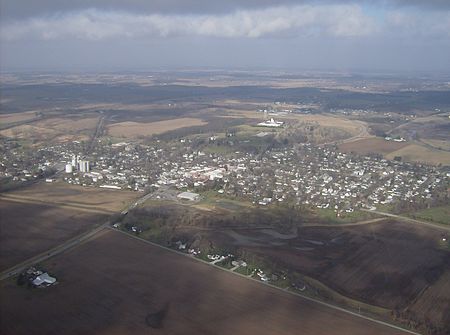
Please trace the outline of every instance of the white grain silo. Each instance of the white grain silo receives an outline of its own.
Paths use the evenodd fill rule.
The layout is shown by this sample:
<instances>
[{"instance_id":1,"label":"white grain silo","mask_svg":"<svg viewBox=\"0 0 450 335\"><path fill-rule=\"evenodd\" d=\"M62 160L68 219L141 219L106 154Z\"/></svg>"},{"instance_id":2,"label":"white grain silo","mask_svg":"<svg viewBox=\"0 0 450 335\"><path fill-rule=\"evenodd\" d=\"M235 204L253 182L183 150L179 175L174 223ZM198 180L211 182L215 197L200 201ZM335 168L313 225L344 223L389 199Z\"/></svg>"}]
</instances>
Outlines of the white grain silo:
<instances>
[{"instance_id":1,"label":"white grain silo","mask_svg":"<svg viewBox=\"0 0 450 335\"><path fill-rule=\"evenodd\" d=\"M67 173L71 173L73 172L73 168L72 164L66 164L65 168L65 172Z\"/></svg>"}]
</instances>

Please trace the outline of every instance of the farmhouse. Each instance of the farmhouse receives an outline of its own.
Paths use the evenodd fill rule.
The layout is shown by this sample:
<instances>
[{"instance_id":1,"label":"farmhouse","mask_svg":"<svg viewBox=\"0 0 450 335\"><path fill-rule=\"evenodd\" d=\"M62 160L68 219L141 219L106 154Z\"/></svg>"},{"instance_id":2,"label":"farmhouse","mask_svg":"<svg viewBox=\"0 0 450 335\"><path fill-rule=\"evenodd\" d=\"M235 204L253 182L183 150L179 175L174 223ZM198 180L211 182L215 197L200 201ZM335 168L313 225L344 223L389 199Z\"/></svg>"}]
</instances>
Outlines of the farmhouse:
<instances>
[{"instance_id":1,"label":"farmhouse","mask_svg":"<svg viewBox=\"0 0 450 335\"><path fill-rule=\"evenodd\" d=\"M56 282L56 278L52 277L47 273L43 273L39 275L32 281L32 284L39 287L40 286L49 286L55 283Z\"/></svg>"},{"instance_id":2,"label":"farmhouse","mask_svg":"<svg viewBox=\"0 0 450 335\"><path fill-rule=\"evenodd\" d=\"M196 201L199 200L200 196L199 194L191 192L183 192L179 194L178 193L177 198L178 198L182 200Z\"/></svg>"}]
</instances>

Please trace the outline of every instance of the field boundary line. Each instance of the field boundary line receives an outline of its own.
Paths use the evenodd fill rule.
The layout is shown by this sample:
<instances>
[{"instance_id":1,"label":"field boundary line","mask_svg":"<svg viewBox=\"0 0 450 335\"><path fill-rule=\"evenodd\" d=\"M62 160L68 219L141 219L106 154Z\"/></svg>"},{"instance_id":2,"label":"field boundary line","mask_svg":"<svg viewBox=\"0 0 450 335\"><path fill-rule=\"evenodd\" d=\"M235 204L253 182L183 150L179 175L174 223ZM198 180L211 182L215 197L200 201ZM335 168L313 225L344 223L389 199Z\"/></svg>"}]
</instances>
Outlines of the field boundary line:
<instances>
[{"instance_id":1,"label":"field boundary line","mask_svg":"<svg viewBox=\"0 0 450 335\"><path fill-rule=\"evenodd\" d=\"M407 221L413 223L427 226L442 230L445 230L450 232L450 227L435 223L424 221L419 220L407 217L400 215L384 212L379 211L375 210L361 209L363 211L377 214L398 219L403 221Z\"/></svg>"},{"instance_id":2,"label":"field boundary line","mask_svg":"<svg viewBox=\"0 0 450 335\"><path fill-rule=\"evenodd\" d=\"M3 199L7 201L22 203L40 204L45 205L67 208L94 213L111 215L116 213L116 211L112 211L103 209L99 209L95 207L71 204L69 203L65 203L50 201L44 201L30 198L25 196L21 196L5 194L0 194L0 199Z\"/></svg>"},{"instance_id":3,"label":"field boundary line","mask_svg":"<svg viewBox=\"0 0 450 335\"><path fill-rule=\"evenodd\" d=\"M246 279L272 288L283 292L297 296L304 299L327 307L336 310L385 326L411 334L417 335L421 335L423 334L383 321L363 315L329 303L300 294L300 293L287 290L269 283L266 283L239 273L235 272L199 258L193 256L158 244L124 231L108 226L106 228L125 235L129 237L176 254L183 256L210 266Z\"/></svg>"},{"instance_id":4,"label":"field boundary line","mask_svg":"<svg viewBox=\"0 0 450 335\"><path fill-rule=\"evenodd\" d=\"M0 273L0 281L13 277L17 275L22 271L27 268L37 263L43 262L52 257L62 253L72 248L74 248L87 241L91 239L96 237L97 234L101 232L109 225L109 221L96 227L91 230L74 237L68 240L61 244L30 258L19 263L5 270Z\"/></svg>"}]
</instances>

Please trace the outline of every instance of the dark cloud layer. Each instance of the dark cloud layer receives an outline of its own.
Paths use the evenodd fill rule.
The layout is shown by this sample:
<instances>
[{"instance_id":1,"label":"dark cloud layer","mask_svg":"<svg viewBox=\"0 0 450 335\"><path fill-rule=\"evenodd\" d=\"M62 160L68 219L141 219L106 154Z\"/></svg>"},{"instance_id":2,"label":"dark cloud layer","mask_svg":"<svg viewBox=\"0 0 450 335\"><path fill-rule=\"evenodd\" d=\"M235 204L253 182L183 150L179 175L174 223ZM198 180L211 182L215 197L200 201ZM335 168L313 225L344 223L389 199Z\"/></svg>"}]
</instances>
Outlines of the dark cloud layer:
<instances>
[{"instance_id":1,"label":"dark cloud layer","mask_svg":"<svg viewBox=\"0 0 450 335\"><path fill-rule=\"evenodd\" d=\"M255 67L305 69L350 69L406 71L450 71L450 0L235 0L0 0L0 70L16 69L95 70L149 70L156 67L178 68L207 66L225 68Z\"/></svg>"},{"instance_id":2,"label":"dark cloud layer","mask_svg":"<svg viewBox=\"0 0 450 335\"><path fill-rule=\"evenodd\" d=\"M321 4L347 4L352 3L386 7L390 8L407 6L408 7L418 7L437 10L450 9L450 0L365 0L361 1L349 0L125 0L41 0L37 1L23 0L4 0L0 2L1 10L0 12L3 19L15 19L29 17L50 15L56 13L60 13L95 8L105 10L117 10L149 14L155 13L172 14L198 14L205 13L222 14L241 9L256 9L282 5Z\"/></svg>"}]
</instances>

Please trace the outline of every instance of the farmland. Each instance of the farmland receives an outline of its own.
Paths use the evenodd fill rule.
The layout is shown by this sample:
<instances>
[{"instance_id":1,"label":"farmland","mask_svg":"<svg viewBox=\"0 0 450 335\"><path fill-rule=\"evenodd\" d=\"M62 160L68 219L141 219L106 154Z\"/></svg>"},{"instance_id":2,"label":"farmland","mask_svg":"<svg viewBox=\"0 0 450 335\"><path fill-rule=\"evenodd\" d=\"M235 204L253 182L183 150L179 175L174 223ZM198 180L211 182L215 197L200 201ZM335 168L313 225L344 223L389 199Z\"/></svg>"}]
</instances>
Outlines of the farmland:
<instances>
[{"instance_id":1,"label":"farmland","mask_svg":"<svg viewBox=\"0 0 450 335\"><path fill-rule=\"evenodd\" d=\"M104 223L108 216L103 213L88 213L76 209L62 208L58 206L48 204L30 203L25 204L18 202L13 202L2 199L0 202L0 256L0 269L3 270L49 249L97 225Z\"/></svg>"},{"instance_id":2,"label":"farmland","mask_svg":"<svg viewBox=\"0 0 450 335\"><path fill-rule=\"evenodd\" d=\"M62 206L68 206L83 209L113 213L121 210L127 206L134 199L139 196L134 192L82 187L68 184L63 182L55 182L53 183L38 183L31 186L2 194L5 197L17 200L36 202L37 201Z\"/></svg>"},{"instance_id":3,"label":"farmland","mask_svg":"<svg viewBox=\"0 0 450 335\"><path fill-rule=\"evenodd\" d=\"M413 161L431 164L437 165L439 164L446 165L450 165L450 152L443 151L435 149L431 149L417 144L411 144L398 150L392 152L385 157L392 160L396 156L400 156L403 160L408 161Z\"/></svg>"},{"instance_id":4,"label":"farmland","mask_svg":"<svg viewBox=\"0 0 450 335\"><path fill-rule=\"evenodd\" d=\"M376 153L380 154L385 155L400 149L408 145L407 143L403 142L399 142L387 141L382 138L376 138L374 137L346 143L339 145L339 149L345 152L353 152L359 154L372 154Z\"/></svg>"},{"instance_id":5,"label":"farmland","mask_svg":"<svg viewBox=\"0 0 450 335\"><path fill-rule=\"evenodd\" d=\"M374 137L341 144L339 145L339 149L344 152L351 152L364 155L365 154L380 154L389 159L394 159L394 157L400 157L405 161L419 162L437 165L439 164L450 165L450 153L446 151L441 150L430 147L426 147L419 143L401 142L387 141L382 138L376 138Z\"/></svg>"},{"instance_id":6,"label":"farmland","mask_svg":"<svg viewBox=\"0 0 450 335\"><path fill-rule=\"evenodd\" d=\"M36 112L34 111L29 111L25 112L8 114L1 114L0 117L0 124L8 124L20 122L30 120L36 118Z\"/></svg>"},{"instance_id":7,"label":"farmland","mask_svg":"<svg viewBox=\"0 0 450 335\"><path fill-rule=\"evenodd\" d=\"M10 303L1 305L0 314L2 321L0 330L2 334L56 333L61 334L95 333L100 334L146 333L171 334L298 334L300 329L303 335L348 334L403 334L403 332L332 309L216 269L196 261L135 240L120 233L109 231L77 248L48 261L44 266L50 272L58 276L59 285L47 290L34 290L18 287L12 280L1 284L2 298Z\"/></svg>"},{"instance_id":8,"label":"farmland","mask_svg":"<svg viewBox=\"0 0 450 335\"><path fill-rule=\"evenodd\" d=\"M448 163L448 91L387 91L391 81L370 82L284 78L270 80L250 74L226 77L205 73L196 78L184 73L179 77L168 73L146 75L32 77L10 81L3 90L0 138L1 209L1 269L10 269L2 273L0 315L1 334L61 333L264 334L386 334L399 332L308 300L330 303L353 313L371 316L431 335L450 333L450 321L447 315L449 297L449 236L442 224L448 224L448 167L438 165ZM14 276L34 264L58 278L58 284L44 290L17 286ZM440 224L422 225L380 212L402 213ZM263 128L257 124L269 118L282 122L278 128ZM200 197L194 201L178 199L179 192L196 192ZM186 253L181 256L147 242L155 243ZM386 136L406 138L405 142L386 141ZM204 263L219 259L215 267ZM407 161L420 161L428 164L411 164Z\"/></svg>"},{"instance_id":9,"label":"farmland","mask_svg":"<svg viewBox=\"0 0 450 335\"><path fill-rule=\"evenodd\" d=\"M253 260L269 272L285 271L292 278L298 275L312 278L317 281L305 292L321 298L343 301L340 295L371 306L367 310L374 310L378 307L398 313L407 319L405 312L420 299L424 290L429 290L423 304L430 300L429 295L439 291L439 298L446 302L450 297L438 288L448 266L449 248L442 245L442 239L449 237L437 229L379 218L351 224L331 224L321 223L321 218L310 218L305 214L296 218L291 211L289 214L266 209L262 217L235 206L233 214L227 214L221 210L220 220L214 217L219 213L218 208L212 212L176 209L173 205L170 209L136 213L142 216L142 222L132 212L125 222L132 222L143 230L141 236L165 245L175 240L183 240L191 247L211 253L229 250L235 254L242 255L247 260ZM433 306L427 306L422 313L416 312L412 321L421 329L430 316L425 312ZM434 314L433 319L435 323L427 326L428 331L434 327L450 327L448 321L443 317L439 319Z\"/></svg>"},{"instance_id":10,"label":"farmland","mask_svg":"<svg viewBox=\"0 0 450 335\"><path fill-rule=\"evenodd\" d=\"M80 118L56 117L36 121L28 124L17 125L11 128L0 131L0 135L1 135L11 138L32 140L36 142L46 142L50 140L61 142L71 140L84 140L88 139L90 134L94 131L98 121L98 117L84 117Z\"/></svg>"},{"instance_id":11,"label":"farmland","mask_svg":"<svg viewBox=\"0 0 450 335\"><path fill-rule=\"evenodd\" d=\"M193 118L180 118L177 119L144 123L130 122L132 121L123 122L112 124L108 126L108 134L115 137L134 138L145 136L149 136L163 133L168 131L186 127L206 125L207 123L199 119Z\"/></svg>"},{"instance_id":12,"label":"farmland","mask_svg":"<svg viewBox=\"0 0 450 335\"><path fill-rule=\"evenodd\" d=\"M439 206L441 207L437 207L426 209L425 209L415 212L407 214L413 218L416 218L422 220L434 222L444 224L450 225L450 206Z\"/></svg>"}]
</instances>

